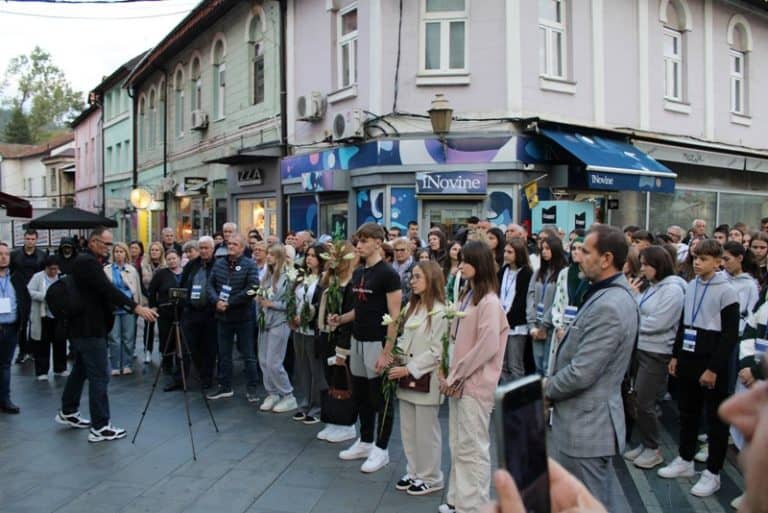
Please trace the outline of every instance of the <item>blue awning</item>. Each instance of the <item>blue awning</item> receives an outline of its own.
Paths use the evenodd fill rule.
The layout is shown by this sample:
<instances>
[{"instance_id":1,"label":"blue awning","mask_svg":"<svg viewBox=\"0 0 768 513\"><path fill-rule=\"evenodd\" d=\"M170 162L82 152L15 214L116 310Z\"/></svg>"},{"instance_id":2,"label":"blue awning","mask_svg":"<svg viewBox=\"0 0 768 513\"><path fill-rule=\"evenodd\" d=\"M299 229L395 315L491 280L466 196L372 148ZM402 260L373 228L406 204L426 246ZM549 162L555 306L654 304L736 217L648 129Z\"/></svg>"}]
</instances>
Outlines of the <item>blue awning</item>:
<instances>
[{"instance_id":1,"label":"blue awning","mask_svg":"<svg viewBox=\"0 0 768 513\"><path fill-rule=\"evenodd\" d=\"M588 189L646 191L673 193L677 175L662 164L632 145L622 140L587 134L543 128L540 133L561 147L584 165L586 170L585 184Z\"/></svg>"}]
</instances>

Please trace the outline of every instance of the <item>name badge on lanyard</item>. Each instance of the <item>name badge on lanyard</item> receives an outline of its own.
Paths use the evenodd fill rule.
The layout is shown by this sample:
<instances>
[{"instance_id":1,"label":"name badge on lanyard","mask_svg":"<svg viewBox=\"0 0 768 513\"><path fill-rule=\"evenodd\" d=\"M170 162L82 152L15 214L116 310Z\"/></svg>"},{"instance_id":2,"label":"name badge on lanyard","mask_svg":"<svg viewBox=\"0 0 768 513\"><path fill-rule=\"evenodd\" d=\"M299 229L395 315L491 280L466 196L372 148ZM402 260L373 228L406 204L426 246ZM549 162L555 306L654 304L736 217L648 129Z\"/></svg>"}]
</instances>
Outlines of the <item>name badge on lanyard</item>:
<instances>
[{"instance_id":1,"label":"name badge on lanyard","mask_svg":"<svg viewBox=\"0 0 768 513\"><path fill-rule=\"evenodd\" d=\"M229 298L231 293L232 287L229 285L223 285L220 292L219 296L219 300L227 302Z\"/></svg>"},{"instance_id":2,"label":"name badge on lanyard","mask_svg":"<svg viewBox=\"0 0 768 513\"><path fill-rule=\"evenodd\" d=\"M0 314L10 314L11 312L11 301L10 297L0 297Z\"/></svg>"},{"instance_id":3,"label":"name badge on lanyard","mask_svg":"<svg viewBox=\"0 0 768 513\"><path fill-rule=\"evenodd\" d=\"M567 325L571 324L575 319L578 312L578 307L569 305L565 309L564 316L564 320Z\"/></svg>"},{"instance_id":4,"label":"name badge on lanyard","mask_svg":"<svg viewBox=\"0 0 768 513\"><path fill-rule=\"evenodd\" d=\"M190 294L190 298L193 300L199 300L201 296L202 289L202 285L200 284L193 284Z\"/></svg>"},{"instance_id":5,"label":"name badge on lanyard","mask_svg":"<svg viewBox=\"0 0 768 513\"><path fill-rule=\"evenodd\" d=\"M544 303L540 302L536 305L536 318L537 322L541 322L543 321L544 311L545 310Z\"/></svg>"},{"instance_id":6,"label":"name badge on lanyard","mask_svg":"<svg viewBox=\"0 0 768 513\"><path fill-rule=\"evenodd\" d=\"M695 352L696 344L697 330L695 329L686 328L684 331L682 350L689 352Z\"/></svg>"}]
</instances>

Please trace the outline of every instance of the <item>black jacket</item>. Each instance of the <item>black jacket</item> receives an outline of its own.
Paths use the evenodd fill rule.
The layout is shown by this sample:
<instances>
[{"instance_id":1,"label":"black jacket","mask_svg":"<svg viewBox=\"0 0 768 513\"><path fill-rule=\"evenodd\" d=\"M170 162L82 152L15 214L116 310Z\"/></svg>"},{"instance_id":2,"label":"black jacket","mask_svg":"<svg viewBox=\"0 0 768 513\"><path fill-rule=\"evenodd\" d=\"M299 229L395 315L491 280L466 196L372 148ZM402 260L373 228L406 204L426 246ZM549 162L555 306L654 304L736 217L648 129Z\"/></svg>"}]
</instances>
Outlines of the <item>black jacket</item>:
<instances>
[{"instance_id":1,"label":"black jacket","mask_svg":"<svg viewBox=\"0 0 768 513\"><path fill-rule=\"evenodd\" d=\"M184 315L186 319L191 316L197 319L210 316L212 318L215 310L213 305L209 302L203 307L196 307L190 301L194 277L204 264L205 265L206 281L206 286L216 259L212 258L206 264L201 258L197 258L188 262L183 270L181 280L181 287L187 289L187 296L184 302Z\"/></svg>"},{"instance_id":2,"label":"black jacket","mask_svg":"<svg viewBox=\"0 0 768 513\"><path fill-rule=\"evenodd\" d=\"M44 269L44 263L47 253L43 250L36 248L32 255L28 257L25 253L23 247L12 250L10 258L10 269L12 273L20 274L24 278L25 284L28 284L34 274Z\"/></svg>"},{"instance_id":3,"label":"black jacket","mask_svg":"<svg viewBox=\"0 0 768 513\"><path fill-rule=\"evenodd\" d=\"M74 338L97 337L106 337L112 327L114 320L113 310L117 307L121 307L131 311L137 306L132 299L127 297L111 283L104 272L103 267L96 255L87 250L77 256L73 266L72 275L84 305L84 313L69 320L69 337Z\"/></svg>"},{"instance_id":4,"label":"black jacket","mask_svg":"<svg viewBox=\"0 0 768 513\"><path fill-rule=\"evenodd\" d=\"M158 312L161 317L169 319L173 317L173 308L169 303L169 290L172 288L180 288L180 281L177 282L175 274L167 267L158 270L154 275L149 285L147 298L151 308L159 308Z\"/></svg>"},{"instance_id":5,"label":"black jacket","mask_svg":"<svg viewBox=\"0 0 768 513\"><path fill-rule=\"evenodd\" d=\"M526 266L520 269L517 276L515 290L515 295L510 309L507 313L507 320L511 328L520 325L527 325L526 314L527 292L533 272L531 268ZM508 266L506 264L499 273L499 280L500 286L502 286L504 273ZM500 290L499 294L501 298Z\"/></svg>"}]
</instances>

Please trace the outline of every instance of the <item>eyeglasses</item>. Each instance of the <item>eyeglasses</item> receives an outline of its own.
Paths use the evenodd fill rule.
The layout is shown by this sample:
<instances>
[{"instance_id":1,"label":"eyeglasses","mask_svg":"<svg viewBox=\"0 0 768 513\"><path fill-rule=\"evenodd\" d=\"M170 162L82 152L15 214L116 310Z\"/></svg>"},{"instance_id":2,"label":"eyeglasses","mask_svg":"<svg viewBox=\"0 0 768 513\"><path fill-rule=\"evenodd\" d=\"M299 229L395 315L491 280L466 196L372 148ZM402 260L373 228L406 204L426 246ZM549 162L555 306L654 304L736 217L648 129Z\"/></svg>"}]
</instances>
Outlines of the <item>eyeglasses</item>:
<instances>
[{"instance_id":1,"label":"eyeglasses","mask_svg":"<svg viewBox=\"0 0 768 513\"><path fill-rule=\"evenodd\" d=\"M111 242L105 242L104 240L100 239L93 239L94 241L107 246L113 246L113 243Z\"/></svg>"},{"instance_id":2,"label":"eyeglasses","mask_svg":"<svg viewBox=\"0 0 768 513\"><path fill-rule=\"evenodd\" d=\"M394 251L399 252L404 252L408 250L405 248L395 248Z\"/></svg>"}]
</instances>

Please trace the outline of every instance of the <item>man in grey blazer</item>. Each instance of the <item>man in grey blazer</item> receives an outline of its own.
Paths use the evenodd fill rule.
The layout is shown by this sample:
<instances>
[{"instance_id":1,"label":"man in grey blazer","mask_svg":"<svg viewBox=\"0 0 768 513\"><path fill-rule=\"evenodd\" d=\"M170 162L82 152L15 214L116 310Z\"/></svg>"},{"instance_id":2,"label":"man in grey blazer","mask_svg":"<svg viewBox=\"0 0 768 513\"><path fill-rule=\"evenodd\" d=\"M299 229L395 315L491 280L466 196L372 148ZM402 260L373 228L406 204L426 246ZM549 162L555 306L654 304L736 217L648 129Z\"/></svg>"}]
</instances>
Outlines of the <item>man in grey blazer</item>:
<instances>
[{"instance_id":1,"label":"man in grey blazer","mask_svg":"<svg viewBox=\"0 0 768 513\"><path fill-rule=\"evenodd\" d=\"M567 330L555 356L551 377L545 382L544 394L553 407L552 428L552 456L579 479L610 510L611 484L614 479L612 457L623 452L626 428L621 392L621 382L628 368L638 328L639 317L637 304L622 272L628 249L623 233L618 229L599 224L589 232L583 244L581 268L591 285L574 320Z\"/></svg>"}]
</instances>

